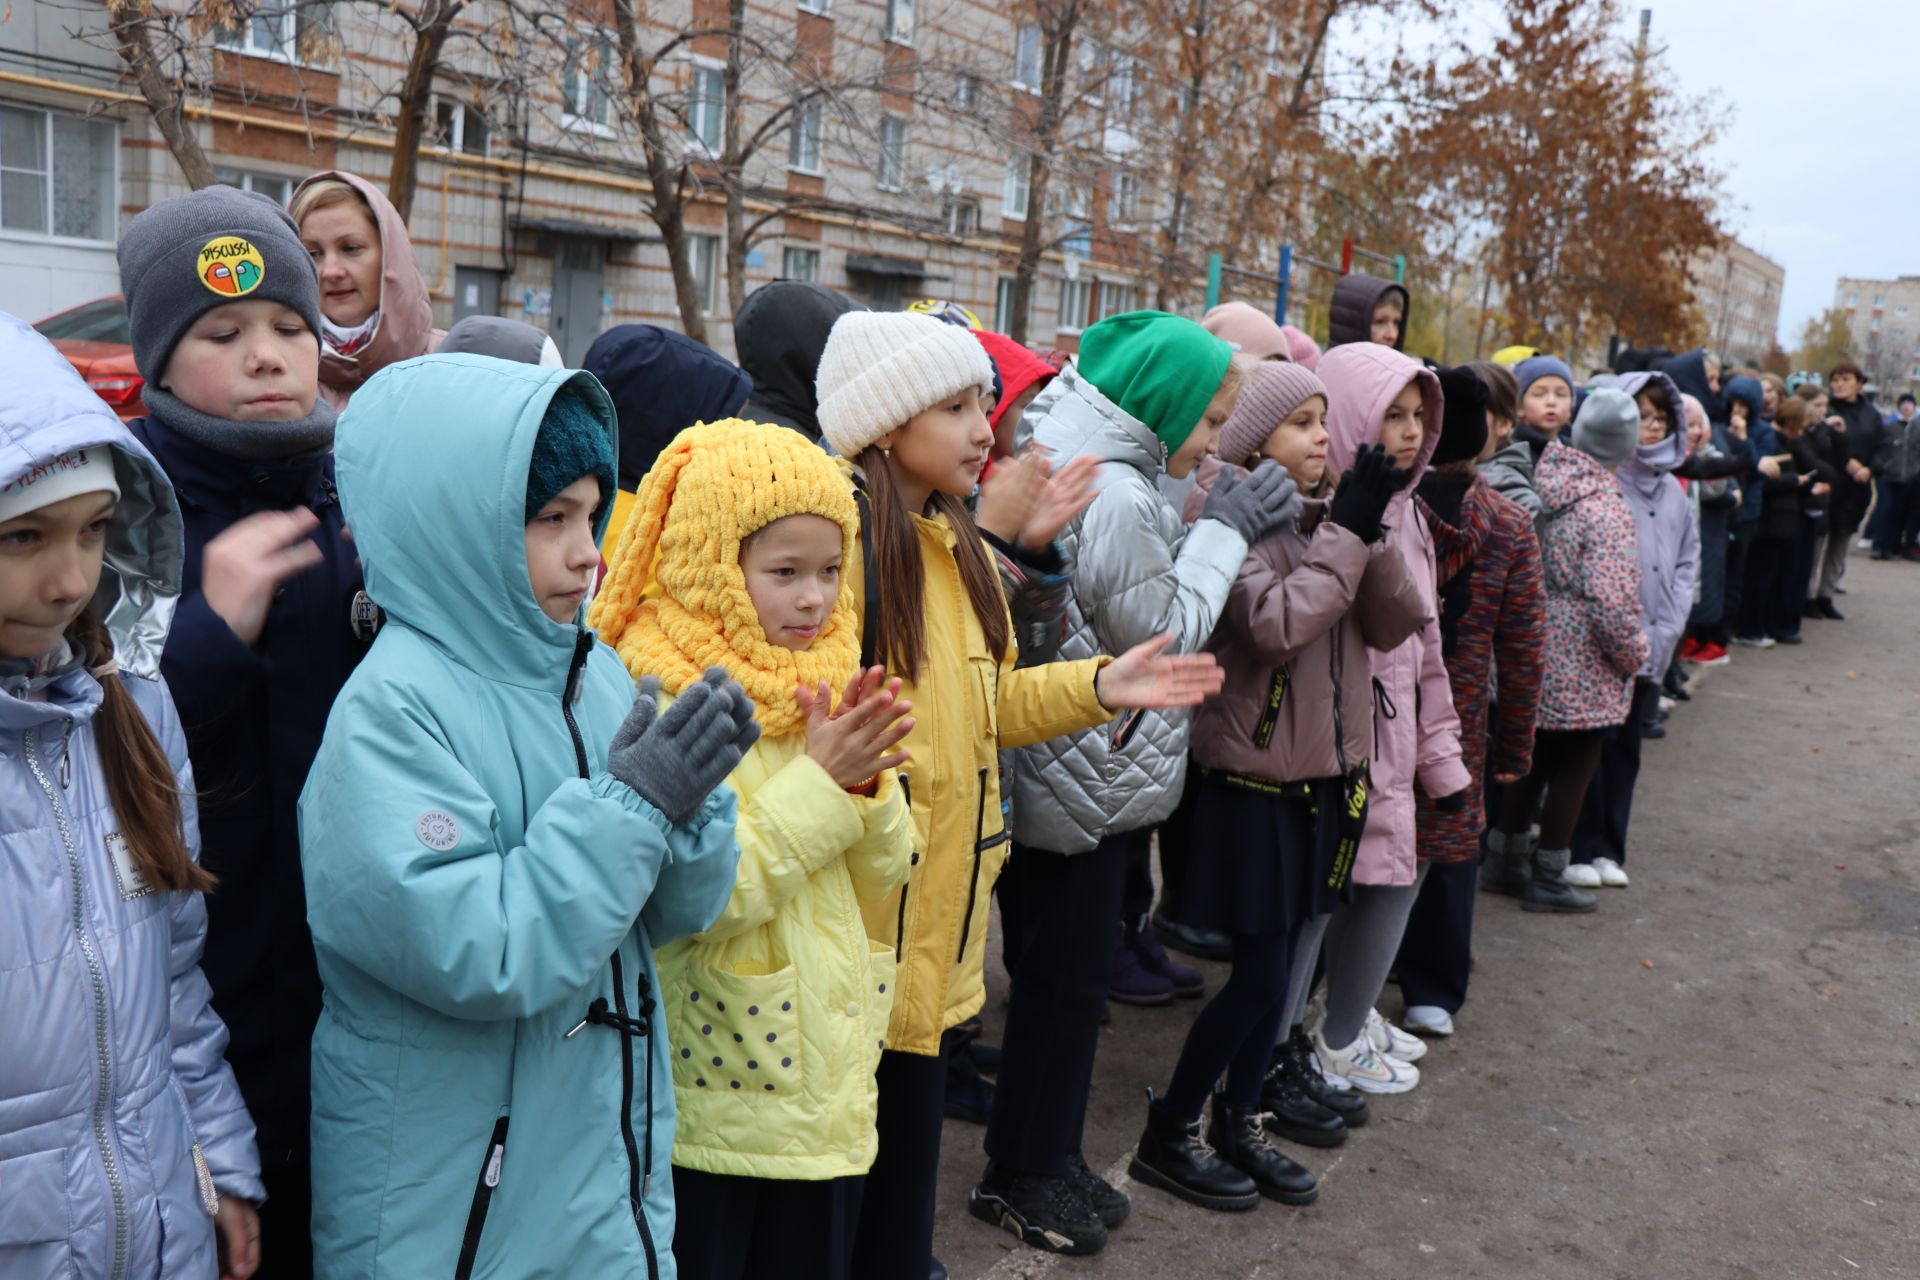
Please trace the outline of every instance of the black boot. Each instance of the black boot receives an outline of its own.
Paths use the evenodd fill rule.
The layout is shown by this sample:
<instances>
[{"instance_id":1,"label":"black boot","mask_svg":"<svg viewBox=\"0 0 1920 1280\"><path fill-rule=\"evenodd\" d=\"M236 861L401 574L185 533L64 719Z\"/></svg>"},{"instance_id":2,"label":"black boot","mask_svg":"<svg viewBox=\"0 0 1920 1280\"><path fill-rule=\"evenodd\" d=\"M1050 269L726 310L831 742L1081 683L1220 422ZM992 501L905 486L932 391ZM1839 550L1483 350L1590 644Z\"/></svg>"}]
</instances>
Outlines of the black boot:
<instances>
[{"instance_id":1,"label":"black boot","mask_svg":"<svg viewBox=\"0 0 1920 1280\"><path fill-rule=\"evenodd\" d=\"M1317 1182L1312 1173L1276 1150L1266 1136L1261 1113L1258 1109L1233 1107L1216 1095L1213 1104L1213 1116L1209 1131L1209 1140L1224 1160L1252 1178L1262 1196L1290 1205L1309 1205L1317 1199Z\"/></svg>"},{"instance_id":2,"label":"black boot","mask_svg":"<svg viewBox=\"0 0 1920 1280\"><path fill-rule=\"evenodd\" d=\"M1831 597L1822 596L1815 598L1809 611L1812 615L1835 621L1844 621L1845 617L1837 609Z\"/></svg>"},{"instance_id":3,"label":"black boot","mask_svg":"<svg viewBox=\"0 0 1920 1280\"><path fill-rule=\"evenodd\" d=\"M1481 861L1479 884L1481 890L1518 897L1523 895L1528 882L1528 864L1538 838L1530 832L1511 836L1495 828L1487 833L1487 852Z\"/></svg>"},{"instance_id":4,"label":"black boot","mask_svg":"<svg viewBox=\"0 0 1920 1280\"><path fill-rule=\"evenodd\" d=\"M1358 1091L1329 1084L1318 1069L1312 1042L1302 1026L1294 1026L1288 1039L1276 1051L1276 1065L1307 1098L1339 1115L1348 1131L1364 1127L1371 1118L1367 1101Z\"/></svg>"},{"instance_id":5,"label":"black boot","mask_svg":"<svg viewBox=\"0 0 1920 1280\"><path fill-rule=\"evenodd\" d=\"M1532 912L1579 913L1592 912L1597 906L1596 896L1569 885L1564 878L1564 872L1570 860L1570 850L1536 850L1532 862L1532 873L1523 896L1522 909Z\"/></svg>"},{"instance_id":6,"label":"black boot","mask_svg":"<svg viewBox=\"0 0 1920 1280\"><path fill-rule=\"evenodd\" d=\"M1261 1104L1267 1114L1267 1127L1282 1137L1307 1146L1328 1148L1341 1145L1347 1138L1347 1127L1339 1113L1314 1100L1285 1069L1286 1057L1277 1051L1262 1085Z\"/></svg>"},{"instance_id":7,"label":"black boot","mask_svg":"<svg viewBox=\"0 0 1920 1280\"><path fill-rule=\"evenodd\" d=\"M1070 1176L1046 1177L1012 1171L990 1163L981 1181L968 1197L969 1212L978 1219L1003 1228L1027 1244L1040 1250L1074 1256L1086 1256L1099 1252L1108 1241L1107 1227L1074 1187Z\"/></svg>"},{"instance_id":8,"label":"black boot","mask_svg":"<svg viewBox=\"0 0 1920 1280\"><path fill-rule=\"evenodd\" d=\"M1257 1206L1261 1194L1251 1178L1216 1154L1203 1139L1199 1118L1185 1119L1172 1113L1148 1091L1149 1104L1146 1125L1129 1170L1133 1180L1158 1188L1201 1207L1224 1211L1244 1211Z\"/></svg>"},{"instance_id":9,"label":"black boot","mask_svg":"<svg viewBox=\"0 0 1920 1280\"><path fill-rule=\"evenodd\" d=\"M1125 1193L1114 1187L1089 1167L1081 1153L1075 1153L1066 1161L1066 1177L1080 1197L1095 1213L1109 1230L1116 1228L1124 1223L1130 1212L1130 1200Z\"/></svg>"}]
</instances>

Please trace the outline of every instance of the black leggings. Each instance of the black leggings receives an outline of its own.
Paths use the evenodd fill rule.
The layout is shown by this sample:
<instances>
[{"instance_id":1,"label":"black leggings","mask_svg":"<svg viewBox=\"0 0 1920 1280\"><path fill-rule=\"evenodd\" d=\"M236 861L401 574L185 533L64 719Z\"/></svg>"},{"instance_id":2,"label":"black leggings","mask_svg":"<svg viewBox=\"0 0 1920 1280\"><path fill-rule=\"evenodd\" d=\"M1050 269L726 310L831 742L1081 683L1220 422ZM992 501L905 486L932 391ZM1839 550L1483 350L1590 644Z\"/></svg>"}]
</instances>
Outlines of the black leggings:
<instances>
[{"instance_id":1,"label":"black leggings","mask_svg":"<svg viewBox=\"0 0 1920 1280\"><path fill-rule=\"evenodd\" d=\"M1532 771L1519 782L1504 790L1498 827L1509 836L1526 833L1544 790L1547 798L1540 819L1540 847L1544 850L1568 850L1581 808L1600 758L1603 729L1543 730L1536 732Z\"/></svg>"},{"instance_id":2,"label":"black leggings","mask_svg":"<svg viewBox=\"0 0 1920 1280\"><path fill-rule=\"evenodd\" d=\"M1164 1100L1171 1112L1189 1119L1199 1116L1207 1097L1223 1073L1227 1075L1226 1100L1234 1106L1249 1107L1256 1104L1287 1003L1293 934L1234 934L1231 976L1193 1021Z\"/></svg>"}]
</instances>

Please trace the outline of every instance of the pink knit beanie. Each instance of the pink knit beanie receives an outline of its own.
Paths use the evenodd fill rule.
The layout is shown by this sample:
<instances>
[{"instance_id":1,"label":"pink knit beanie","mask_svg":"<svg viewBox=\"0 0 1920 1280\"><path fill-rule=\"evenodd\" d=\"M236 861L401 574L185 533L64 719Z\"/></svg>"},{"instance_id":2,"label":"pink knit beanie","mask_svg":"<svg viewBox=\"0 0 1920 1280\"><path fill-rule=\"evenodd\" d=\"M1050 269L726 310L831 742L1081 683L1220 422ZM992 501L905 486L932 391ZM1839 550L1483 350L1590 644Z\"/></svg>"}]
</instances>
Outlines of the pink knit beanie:
<instances>
[{"instance_id":1,"label":"pink knit beanie","mask_svg":"<svg viewBox=\"0 0 1920 1280\"><path fill-rule=\"evenodd\" d=\"M1311 370L1316 370L1321 353L1321 348L1307 333L1292 325L1285 325L1280 328L1285 337L1291 359Z\"/></svg>"},{"instance_id":2,"label":"pink knit beanie","mask_svg":"<svg viewBox=\"0 0 1920 1280\"><path fill-rule=\"evenodd\" d=\"M1264 362L1253 368L1232 413L1222 428L1218 446L1218 456L1224 461L1243 466L1263 445L1272 432L1312 396L1328 397L1327 389L1315 373L1299 364L1288 362Z\"/></svg>"},{"instance_id":3,"label":"pink knit beanie","mask_svg":"<svg viewBox=\"0 0 1920 1280\"><path fill-rule=\"evenodd\" d=\"M1216 305L1207 312L1201 323L1211 334L1237 346L1239 354L1256 360L1289 359L1289 345L1282 329L1272 318L1247 303L1234 301Z\"/></svg>"}]
</instances>

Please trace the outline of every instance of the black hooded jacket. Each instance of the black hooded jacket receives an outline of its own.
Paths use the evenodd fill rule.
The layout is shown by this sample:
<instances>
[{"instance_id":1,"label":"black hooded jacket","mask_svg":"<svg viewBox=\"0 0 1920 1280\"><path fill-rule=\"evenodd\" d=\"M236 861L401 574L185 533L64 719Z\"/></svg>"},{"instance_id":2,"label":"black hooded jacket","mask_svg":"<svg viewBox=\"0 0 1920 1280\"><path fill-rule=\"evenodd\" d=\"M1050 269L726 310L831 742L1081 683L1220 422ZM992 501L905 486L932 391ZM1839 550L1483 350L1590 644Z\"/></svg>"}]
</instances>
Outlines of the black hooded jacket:
<instances>
[{"instance_id":1,"label":"black hooded jacket","mask_svg":"<svg viewBox=\"0 0 1920 1280\"><path fill-rule=\"evenodd\" d=\"M1843 418L1847 429L1840 436L1845 449L1845 459L1872 469L1881 452L1885 429L1879 411L1863 397L1850 400L1829 396L1829 415ZM1848 531L1858 528L1870 504L1873 492L1871 481L1855 481L1842 465L1829 510L1833 528Z\"/></svg>"},{"instance_id":2,"label":"black hooded jacket","mask_svg":"<svg viewBox=\"0 0 1920 1280\"><path fill-rule=\"evenodd\" d=\"M1705 409L1710 423L1725 424L1729 419L1730 411L1724 397L1709 386L1706 368L1707 354L1703 348L1657 362L1654 369L1667 375L1682 393L1694 396Z\"/></svg>"},{"instance_id":3,"label":"black hooded jacket","mask_svg":"<svg viewBox=\"0 0 1920 1280\"><path fill-rule=\"evenodd\" d=\"M618 484L621 489L634 492L662 450L686 427L738 415L752 385L749 375L711 349L679 333L647 324L618 325L597 337L586 354L583 367L601 381L615 404L619 426Z\"/></svg>"},{"instance_id":4,"label":"black hooded jacket","mask_svg":"<svg viewBox=\"0 0 1920 1280\"><path fill-rule=\"evenodd\" d=\"M1404 341L1410 318L1410 296L1405 287L1390 281L1360 274L1348 274L1336 282L1330 307L1328 347L1370 341L1372 316L1377 305L1390 293L1398 293L1402 311L1402 320L1394 347L1404 350Z\"/></svg>"},{"instance_id":5,"label":"black hooded jacket","mask_svg":"<svg viewBox=\"0 0 1920 1280\"><path fill-rule=\"evenodd\" d=\"M817 441L822 436L817 417L816 373L831 329L838 317L856 308L854 301L819 284L776 280L747 296L734 320L734 342L740 365L753 380L744 415L754 420L789 427Z\"/></svg>"}]
</instances>

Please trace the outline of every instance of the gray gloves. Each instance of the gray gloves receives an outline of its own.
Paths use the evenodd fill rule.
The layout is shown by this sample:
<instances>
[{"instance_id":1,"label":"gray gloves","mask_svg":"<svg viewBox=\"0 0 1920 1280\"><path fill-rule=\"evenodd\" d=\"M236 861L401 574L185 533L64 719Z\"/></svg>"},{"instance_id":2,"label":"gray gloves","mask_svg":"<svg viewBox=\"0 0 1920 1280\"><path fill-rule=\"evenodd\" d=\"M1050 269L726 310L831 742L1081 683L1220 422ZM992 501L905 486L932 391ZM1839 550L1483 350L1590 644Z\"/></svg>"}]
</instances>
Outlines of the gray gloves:
<instances>
[{"instance_id":1,"label":"gray gloves","mask_svg":"<svg viewBox=\"0 0 1920 1280\"><path fill-rule=\"evenodd\" d=\"M677 826L693 819L710 792L730 774L760 735L753 702L720 666L708 669L700 681L683 691L663 715L658 712L659 679L650 676L640 681L634 704L610 743L606 767L609 774L627 785Z\"/></svg>"},{"instance_id":2,"label":"gray gloves","mask_svg":"<svg viewBox=\"0 0 1920 1280\"><path fill-rule=\"evenodd\" d=\"M1296 521L1302 506L1295 483L1275 461L1266 458L1245 480L1238 480L1230 473L1224 474L1209 495L1200 518L1218 520L1239 533L1251 547Z\"/></svg>"}]
</instances>

